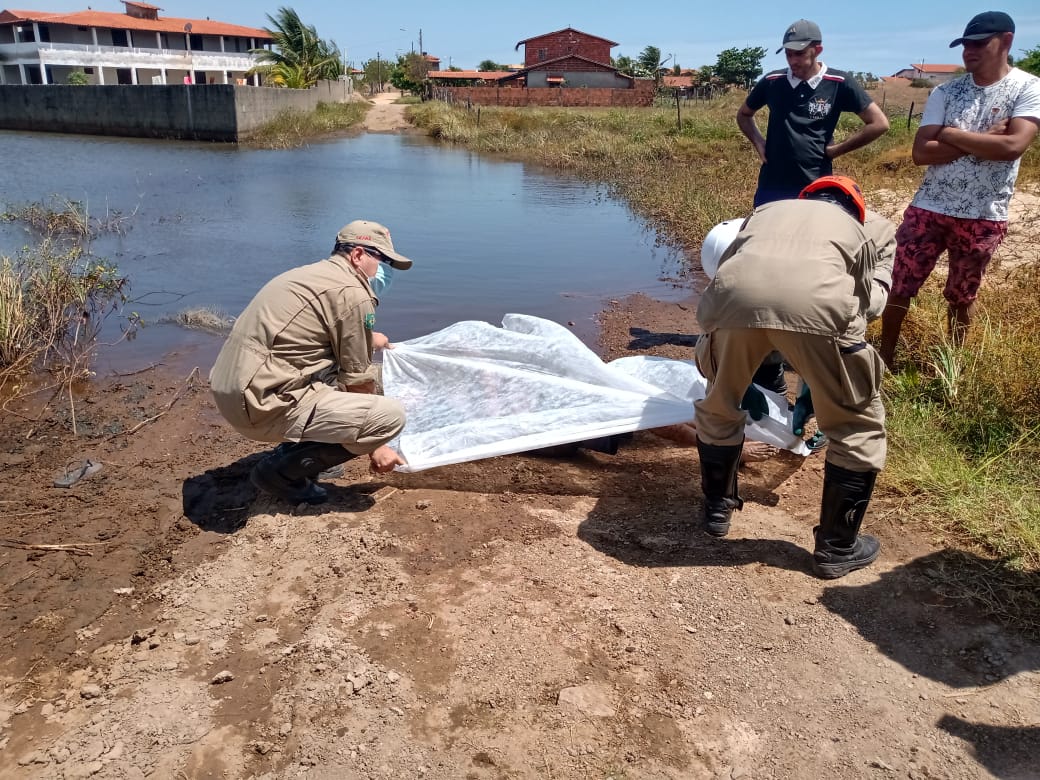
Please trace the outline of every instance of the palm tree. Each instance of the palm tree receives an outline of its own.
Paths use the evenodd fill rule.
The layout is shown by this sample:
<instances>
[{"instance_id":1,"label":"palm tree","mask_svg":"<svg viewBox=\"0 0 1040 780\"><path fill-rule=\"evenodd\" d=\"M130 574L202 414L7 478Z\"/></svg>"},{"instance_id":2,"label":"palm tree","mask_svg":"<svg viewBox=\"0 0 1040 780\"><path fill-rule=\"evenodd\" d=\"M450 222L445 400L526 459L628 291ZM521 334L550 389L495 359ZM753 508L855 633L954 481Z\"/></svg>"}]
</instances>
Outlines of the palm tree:
<instances>
[{"instance_id":1,"label":"palm tree","mask_svg":"<svg viewBox=\"0 0 1040 780\"><path fill-rule=\"evenodd\" d=\"M263 28L272 36L275 49L255 49L251 51L262 62L250 72L262 74L270 84L290 88L309 88L322 79L335 79L342 75L344 70L340 51L334 41L325 41L319 37L313 25L305 25L294 9L281 7L275 17L266 15L273 29Z\"/></svg>"},{"instance_id":2,"label":"palm tree","mask_svg":"<svg viewBox=\"0 0 1040 780\"><path fill-rule=\"evenodd\" d=\"M651 45L647 45L637 58L639 64L649 76L653 77L657 75L662 63L662 57L660 49Z\"/></svg>"}]
</instances>

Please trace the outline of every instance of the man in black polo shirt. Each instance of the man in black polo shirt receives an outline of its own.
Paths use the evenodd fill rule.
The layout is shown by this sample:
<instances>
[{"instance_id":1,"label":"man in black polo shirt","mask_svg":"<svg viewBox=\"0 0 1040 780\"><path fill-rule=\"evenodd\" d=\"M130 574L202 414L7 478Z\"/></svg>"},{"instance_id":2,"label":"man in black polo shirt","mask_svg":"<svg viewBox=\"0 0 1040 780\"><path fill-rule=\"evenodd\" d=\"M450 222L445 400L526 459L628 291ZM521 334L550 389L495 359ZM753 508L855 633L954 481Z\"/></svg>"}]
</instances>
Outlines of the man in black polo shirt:
<instances>
[{"instance_id":1,"label":"man in black polo shirt","mask_svg":"<svg viewBox=\"0 0 1040 780\"><path fill-rule=\"evenodd\" d=\"M754 203L755 207L772 201L796 197L804 187L821 176L830 175L834 158L866 145L885 133L889 126L888 118L852 77L844 72L829 68L817 58L823 50L820 28L813 22L802 19L792 24L785 33L782 46L776 53L785 52L789 68L768 73L755 86L737 113L737 124L756 149L762 163ZM855 112L864 123L863 127L838 144L831 141L841 112ZM764 105L769 107L767 134L764 138L755 123L754 116Z\"/></svg>"}]
</instances>

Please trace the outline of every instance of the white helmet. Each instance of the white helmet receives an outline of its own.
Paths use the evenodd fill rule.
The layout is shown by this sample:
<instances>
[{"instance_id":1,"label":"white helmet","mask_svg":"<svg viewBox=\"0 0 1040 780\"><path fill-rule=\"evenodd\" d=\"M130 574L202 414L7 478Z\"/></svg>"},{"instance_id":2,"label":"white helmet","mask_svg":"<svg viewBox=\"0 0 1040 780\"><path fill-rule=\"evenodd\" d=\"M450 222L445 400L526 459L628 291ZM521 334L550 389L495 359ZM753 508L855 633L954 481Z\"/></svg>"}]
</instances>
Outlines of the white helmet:
<instances>
[{"instance_id":1,"label":"white helmet","mask_svg":"<svg viewBox=\"0 0 1040 780\"><path fill-rule=\"evenodd\" d=\"M738 234L744 219L738 218L724 221L713 227L704 240L701 251L701 261L702 269L709 279L713 279L717 272L720 259Z\"/></svg>"}]
</instances>

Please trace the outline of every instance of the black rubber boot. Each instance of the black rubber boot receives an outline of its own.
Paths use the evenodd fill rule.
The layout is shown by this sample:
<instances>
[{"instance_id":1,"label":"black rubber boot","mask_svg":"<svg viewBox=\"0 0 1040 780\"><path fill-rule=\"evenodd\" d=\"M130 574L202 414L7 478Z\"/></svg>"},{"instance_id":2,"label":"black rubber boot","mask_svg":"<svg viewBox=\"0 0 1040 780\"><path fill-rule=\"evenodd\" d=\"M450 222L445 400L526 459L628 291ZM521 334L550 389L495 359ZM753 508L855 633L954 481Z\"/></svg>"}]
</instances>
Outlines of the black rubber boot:
<instances>
[{"instance_id":1,"label":"black rubber boot","mask_svg":"<svg viewBox=\"0 0 1040 780\"><path fill-rule=\"evenodd\" d=\"M875 471L850 471L826 461L821 507L820 524L814 528L815 548L813 555L813 572L823 579L835 579L871 564L879 555L881 545L875 537L859 533L873 490L877 474Z\"/></svg>"},{"instance_id":2,"label":"black rubber boot","mask_svg":"<svg viewBox=\"0 0 1040 780\"><path fill-rule=\"evenodd\" d=\"M320 480L339 478L346 472L342 462L337 462L335 464L323 469L318 475L311 477ZM319 443L313 442L283 442L274 449L272 454L283 456L298 448L311 446ZM330 450L331 454L334 458L339 455L335 450Z\"/></svg>"},{"instance_id":3,"label":"black rubber boot","mask_svg":"<svg viewBox=\"0 0 1040 780\"><path fill-rule=\"evenodd\" d=\"M784 364L782 361L778 363L763 362L755 372L752 378L752 383L774 392L780 395L785 395L788 390L784 368Z\"/></svg>"},{"instance_id":4,"label":"black rubber boot","mask_svg":"<svg viewBox=\"0 0 1040 780\"><path fill-rule=\"evenodd\" d=\"M742 445L723 446L707 444L698 439L697 444L700 462L704 500L704 527L706 532L715 537L725 537L729 531L733 509L742 509L743 503L737 492L737 475Z\"/></svg>"},{"instance_id":5,"label":"black rubber boot","mask_svg":"<svg viewBox=\"0 0 1040 780\"><path fill-rule=\"evenodd\" d=\"M351 453L338 444L315 442L299 442L280 445L274 452L263 459L253 468L249 478L256 487L294 504L306 503L315 505L327 501L327 491L313 481L319 474L354 457Z\"/></svg>"}]
</instances>

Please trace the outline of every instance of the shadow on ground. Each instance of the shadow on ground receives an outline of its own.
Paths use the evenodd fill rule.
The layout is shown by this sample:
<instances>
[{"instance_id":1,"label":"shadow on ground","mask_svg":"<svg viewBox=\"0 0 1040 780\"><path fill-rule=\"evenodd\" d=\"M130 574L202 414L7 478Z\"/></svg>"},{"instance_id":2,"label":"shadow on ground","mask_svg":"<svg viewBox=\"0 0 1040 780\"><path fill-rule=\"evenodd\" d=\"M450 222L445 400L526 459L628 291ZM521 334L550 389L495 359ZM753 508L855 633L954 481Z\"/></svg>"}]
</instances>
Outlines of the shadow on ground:
<instances>
[{"instance_id":1,"label":"shadow on ground","mask_svg":"<svg viewBox=\"0 0 1040 780\"><path fill-rule=\"evenodd\" d=\"M635 327L629 329L629 334L633 338L626 347L631 350L644 351L663 345L671 345L694 348L701 334L674 333L668 332L657 332Z\"/></svg>"},{"instance_id":2,"label":"shadow on ground","mask_svg":"<svg viewBox=\"0 0 1040 780\"><path fill-rule=\"evenodd\" d=\"M250 517L258 514L291 512L295 514L318 515L330 512L363 512L376 504L371 494L380 488L383 484L341 485L329 482L321 482L328 492L328 502L320 505L295 507L284 501L258 491L249 480L249 474L254 465L267 453L261 452L244 457L228 465L211 469L199 475L187 478L182 485L183 515L202 530L225 534L235 533L247 523Z\"/></svg>"},{"instance_id":3,"label":"shadow on ground","mask_svg":"<svg viewBox=\"0 0 1040 780\"><path fill-rule=\"evenodd\" d=\"M994 562L958 550L941 550L882 573L878 579L861 586L836 585L826 589L819 602L845 619L880 651L914 673L956 688L990 686L1019 673L1040 669L1040 652L1034 642L984 616L981 606L991 613L994 605L974 603L985 592L998 596L1001 587L1009 594L1040 594L1040 573L1014 572L1004 566L1002 576L993 573ZM987 579L977 581L978 588L973 592L969 586L977 574L985 572ZM999 576L1013 580L1000 582Z\"/></svg>"},{"instance_id":4,"label":"shadow on ground","mask_svg":"<svg viewBox=\"0 0 1040 780\"><path fill-rule=\"evenodd\" d=\"M995 776L1004 780L1035 780L1040 774L1038 759L1040 755L1040 727L1009 727L970 722L952 715L945 715L936 724L939 728L969 744L976 760Z\"/></svg>"}]
</instances>

